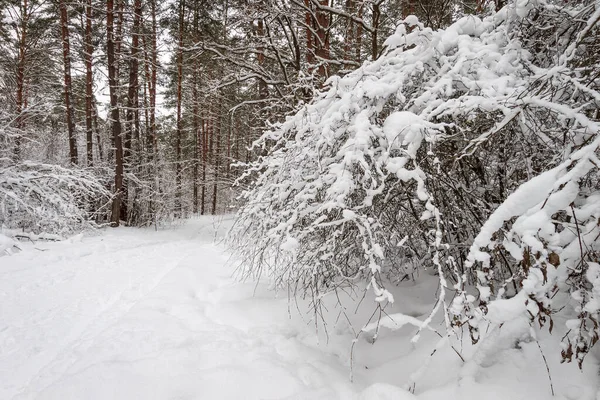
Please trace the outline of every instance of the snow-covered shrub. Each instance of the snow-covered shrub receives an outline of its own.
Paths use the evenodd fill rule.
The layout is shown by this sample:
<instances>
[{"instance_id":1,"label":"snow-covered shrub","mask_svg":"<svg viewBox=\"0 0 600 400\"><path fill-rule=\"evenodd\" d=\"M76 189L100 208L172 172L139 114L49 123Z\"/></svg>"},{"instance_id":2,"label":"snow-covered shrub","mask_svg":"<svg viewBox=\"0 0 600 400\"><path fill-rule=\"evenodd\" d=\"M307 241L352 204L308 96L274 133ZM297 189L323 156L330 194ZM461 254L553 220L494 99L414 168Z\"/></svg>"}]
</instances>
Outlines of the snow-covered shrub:
<instances>
[{"instance_id":1,"label":"snow-covered shrub","mask_svg":"<svg viewBox=\"0 0 600 400\"><path fill-rule=\"evenodd\" d=\"M440 278L440 300L431 314L443 309L449 332L467 325L475 342L482 322L500 323L524 313L543 325L560 306L553 303L557 291L572 297L576 316L565 339L564 359L581 359L598 339L598 311L600 307L600 269L597 258L600 197L597 174L600 119L600 31L600 6L597 1L551 2L517 0L483 20L473 16L464 17L442 31L427 28L411 15L386 42L387 53L343 78L331 77L328 90L272 131L266 132L258 145L274 144L272 151L246 173L258 177L244 195L247 202L230 234L230 242L240 258L243 276L268 275L278 286L313 295L315 299L339 286L364 281L375 291L379 302L394 301L386 288L390 281L402 279L415 268L432 267ZM446 292L454 292L452 302L445 299Z\"/></svg>"},{"instance_id":2,"label":"snow-covered shrub","mask_svg":"<svg viewBox=\"0 0 600 400\"><path fill-rule=\"evenodd\" d=\"M98 216L106 215L108 205L111 195L98 175L89 170L73 167L67 168L55 165L25 162L17 165L4 166L0 168L0 226L10 229L18 229L24 232L66 234L73 233L92 226Z\"/></svg>"}]
</instances>

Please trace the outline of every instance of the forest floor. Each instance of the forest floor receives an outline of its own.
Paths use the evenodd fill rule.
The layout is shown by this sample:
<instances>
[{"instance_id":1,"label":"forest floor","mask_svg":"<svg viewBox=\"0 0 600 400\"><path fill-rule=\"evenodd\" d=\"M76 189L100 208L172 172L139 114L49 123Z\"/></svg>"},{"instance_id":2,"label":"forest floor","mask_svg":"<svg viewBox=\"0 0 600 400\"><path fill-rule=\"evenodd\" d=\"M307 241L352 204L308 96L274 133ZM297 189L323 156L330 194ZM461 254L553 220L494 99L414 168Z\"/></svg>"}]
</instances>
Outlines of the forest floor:
<instances>
[{"instance_id":1,"label":"forest floor","mask_svg":"<svg viewBox=\"0 0 600 400\"><path fill-rule=\"evenodd\" d=\"M537 333L538 341L526 340L520 331L529 329L527 324L504 327L492 333L477 348L467 344L468 340L453 340L454 347L465 359L465 364L448 345L431 354L439 337L432 331L423 332L416 346L409 341L416 329L409 325L393 329L381 328L375 341L371 332L360 335L354 347L351 381L351 345L356 332L373 312L372 298L347 308L347 319L334 299L326 299L318 331L307 301L288 302L287 293L273 293L265 283L236 282L226 252L219 241L231 220L200 218L166 230L122 228L104 230L93 236L77 236L64 242L24 244L22 252L0 258L0 399L307 399L405 400L410 399L598 399L598 361L590 354L581 373L573 364L561 364L557 335ZM415 282L403 282L397 289L395 307L387 311L424 319L432 307L437 280L424 275ZM413 379L415 396L401 388ZM428 361L428 367L416 373Z\"/></svg>"}]
</instances>

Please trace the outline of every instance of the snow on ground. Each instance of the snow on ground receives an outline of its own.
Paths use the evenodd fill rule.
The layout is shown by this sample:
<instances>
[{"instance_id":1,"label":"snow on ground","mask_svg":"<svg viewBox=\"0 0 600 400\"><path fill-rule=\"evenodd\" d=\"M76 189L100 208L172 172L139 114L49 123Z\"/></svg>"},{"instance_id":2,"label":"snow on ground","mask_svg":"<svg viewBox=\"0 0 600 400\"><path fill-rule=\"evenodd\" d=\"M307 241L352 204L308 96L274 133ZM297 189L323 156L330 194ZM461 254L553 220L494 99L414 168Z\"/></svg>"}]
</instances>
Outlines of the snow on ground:
<instances>
[{"instance_id":1,"label":"snow on ground","mask_svg":"<svg viewBox=\"0 0 600 400\"><path fill-rule=\"evenodd\" d=\"M439 337L433 332L424 332L417 347L409 342L415 327L408 325L396 330L381 327L375 342L371 332L360 336L354 348L354 380L350 381L350 349L354 333L333 298L325 300L324 316L329 328L316 335L314 321L304 301L288 304L287 294L275 294L264 284L235 282L223 248L218 242L229 222L200 217L173 229L158 231L126 228L108 229L96 236L78 236L62 242L21 245L23 251L0 258L0 399L354 399L358 400L395 399L553 399L543 359L535 341L526 340L527 324L508 326L484 339L478 349L456 341L455 348L465 355L466 364L447 346L429 357ZM550 367L556 399L596 399L598 362L590 355L582 373L573 365L559 364L558 339L546 335L539 341ZM436 279L421 277L422 284L404 283L398 289L393 313L401 312L423 320L431 308ZM374 308L367 297L356 314L348 307L348 319L356 326L362 326ZM401 388L427 359L432 361L417 380L413 395Z\"/></svg>"}]
</instances>

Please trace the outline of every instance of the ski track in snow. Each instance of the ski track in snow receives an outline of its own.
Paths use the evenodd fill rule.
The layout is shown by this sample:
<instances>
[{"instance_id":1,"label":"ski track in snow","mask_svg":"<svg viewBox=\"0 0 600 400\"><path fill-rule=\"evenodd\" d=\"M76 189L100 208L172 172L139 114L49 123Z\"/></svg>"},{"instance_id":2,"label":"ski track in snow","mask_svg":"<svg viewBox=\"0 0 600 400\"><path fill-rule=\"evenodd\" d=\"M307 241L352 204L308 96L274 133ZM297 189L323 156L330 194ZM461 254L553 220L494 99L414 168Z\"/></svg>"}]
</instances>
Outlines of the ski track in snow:
<instances>
[{"instance_id":1,"label":"ski track in snow","mask_svg":"<svg viewBox=\"0 0 600 400\"><path fill-rule=\"evenodd\" d=\"M21 399L307 399L408 400L418 398L400 388L429 355L437 337L424 331L421 347L410 345L410 329L382 330L374 345L366 334L356 345L354 382L349 381L349 351L353 334L344 320L317 336L309 315L290 312L286 294L277 296L264 284L234 282L223 248L213 240L224 232L226 222L216 231L212 218L199 218L170 230L159 231L124 228L106 230L99 235L54 243L38 243L13 256L0 258L0 400ZM438 351L436 361L416 386L421 399L550 399L546 373L540 367L539 348L523 344L522 352L512 348L510 338L489 348L501 358L468 363L469 368L462 368L455 354L448 348ZM594 399L597 384L595 360L586 373L577 375L565 370L550 350L546 353L555 372L556 399ZM428 314L437 282L426 280L424 285L402 287L396 310L421 319ZM354 321L358 327L364 320L360 314ZM544 348L553 343L542 342Z\"/></svg>"}]
</instances>

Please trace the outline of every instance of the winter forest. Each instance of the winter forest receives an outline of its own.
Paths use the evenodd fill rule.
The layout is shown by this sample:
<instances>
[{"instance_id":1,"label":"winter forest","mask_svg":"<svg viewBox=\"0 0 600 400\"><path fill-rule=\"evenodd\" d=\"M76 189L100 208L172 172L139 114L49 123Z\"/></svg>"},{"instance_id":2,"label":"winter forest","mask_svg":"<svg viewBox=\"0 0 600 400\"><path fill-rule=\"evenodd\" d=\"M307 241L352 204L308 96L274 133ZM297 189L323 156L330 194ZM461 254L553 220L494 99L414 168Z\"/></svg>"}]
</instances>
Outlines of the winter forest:
<instances>
[{"instance_id":1,"label":"winter forest","mask_svg":"<svg viewBox=\"0 0 600 400\"><path fill-rule=\"evenodd\" d=\"M0 399L499 399L600 399L600 61L600 0L0 0Z\"/></svg>"}]
</instances>

